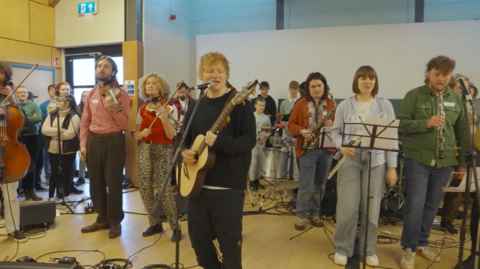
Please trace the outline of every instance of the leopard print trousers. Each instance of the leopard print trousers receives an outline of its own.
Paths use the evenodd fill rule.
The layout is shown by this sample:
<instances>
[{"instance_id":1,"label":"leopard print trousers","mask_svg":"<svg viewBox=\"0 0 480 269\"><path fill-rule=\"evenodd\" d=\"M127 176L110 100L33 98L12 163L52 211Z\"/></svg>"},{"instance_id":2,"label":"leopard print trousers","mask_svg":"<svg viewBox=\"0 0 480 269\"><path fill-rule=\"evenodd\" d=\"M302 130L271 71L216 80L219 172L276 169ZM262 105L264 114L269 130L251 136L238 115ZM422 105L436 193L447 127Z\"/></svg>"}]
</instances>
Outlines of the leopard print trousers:
<instances>
[{"instance_id":1,"label":"leopard print trousers","mask_svg":"<svg viewBox=\"0 0 480 269\"><path fill-rule=\"evenodd\" d=\"M155 193L163 184L164 180L167 180L167 187L161 198L161 202L166 216L169 222L171 229L174 230L177 226L176 205L173 198L170 187L170 182L171 178L168 173L168 169L172 158L171 153L171 145L156 144L154 143L149 144L141 142L137 150L137 169L139 181L139 187L142 200L148 215L150 226L161 224L160 212L154 212L155 203Z\"/></svg>"}]
</instances>

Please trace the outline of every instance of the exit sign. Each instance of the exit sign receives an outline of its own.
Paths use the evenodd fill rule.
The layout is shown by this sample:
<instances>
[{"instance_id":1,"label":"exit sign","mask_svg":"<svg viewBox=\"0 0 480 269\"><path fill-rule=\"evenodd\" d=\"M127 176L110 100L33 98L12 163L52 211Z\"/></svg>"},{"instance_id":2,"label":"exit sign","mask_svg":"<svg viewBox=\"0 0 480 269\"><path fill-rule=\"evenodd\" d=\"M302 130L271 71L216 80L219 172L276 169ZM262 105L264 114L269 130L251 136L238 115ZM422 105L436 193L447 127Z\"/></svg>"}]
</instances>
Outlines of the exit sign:
<instances>
[{"instance_id":1,"label":"exit sign","mask_svg":"<svg viewBox=\"0 0 480 269\"><path fill-rule=\"evenodd\" d=\"M78 3L78 15L96 14L97 13L98 13L97 7L98 8L97 2L94 1L90 2Z\"/></svg>"}]
</instances>

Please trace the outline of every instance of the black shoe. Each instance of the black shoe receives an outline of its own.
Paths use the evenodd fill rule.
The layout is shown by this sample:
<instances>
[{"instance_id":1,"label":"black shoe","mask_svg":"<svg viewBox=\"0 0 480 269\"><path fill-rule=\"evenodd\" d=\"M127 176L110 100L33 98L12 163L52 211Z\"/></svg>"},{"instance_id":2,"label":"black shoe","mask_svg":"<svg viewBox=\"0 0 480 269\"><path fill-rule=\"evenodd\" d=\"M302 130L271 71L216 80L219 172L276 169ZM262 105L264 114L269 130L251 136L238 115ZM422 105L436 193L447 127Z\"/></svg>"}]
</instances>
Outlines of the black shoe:
<instances>
[{"instance_id":1,"label":"black shoe","mask_svg":"<svg viewBox=\"0 0 480 269\"><path fill-rule=\"evenodd\" d=\"M470 255L467 259L462 262L462 268L465 269L473 269L474 267L475 259L474 261L474 256ZM459 267L461 266L457 264L455 267L455 269L461 268Z\"/></svg>"},{"instance_id":2,"label":"black shoe","mask_svg":"<svg viewBox=\"0 0 480 269\"><path fill-rule=\"evenodd\" d=\"M83 194L84 192L85 191L75 188L77 187L72 186L71 189L71 193L76 194Z\"/></svg>"},{"instance_id":3,"label":"black shoe","mask_svg":"<svg viewBox=\"0 0 480 269\"><path fill-rule=\"evenodd\" d=\"M176 242L176 235L177 231L175 230L174 230L171 238L171 242ZM182 237L181 228L179 231L180 236L179 241L183 238Z\"/></svg>"},{"instance_id":4,"label":"black shoe","mask_svg":"<svg viewBox=\"0 0 480 269\"><path fill-rule=\"evenodd\" d=\"M291 191L295 194L299 193L298 192L298 186L297 188L295 188Z\"/></svg>"},{"instance_id":5,"label":"black shoe","mask_svg":"<svg viewBox=\"0 0 480 269\"><path fill-rule=\"evenodd\" d=\"M42 186L39 186L35 188L37 192L38 191L46 191L47 189Z\"/></svg>"},{"instance_id":6,"label":"black shoe","mask_svg":"<svg viewBox=\"0 0 480 269\"><path fill-rule=\"evenodd\" d=\"M257 191L259 187L259 181L257 180L253 181L250 181L249 186L253 191Z\"/></svg>"},{"instance_id":7,"label":"black shoe","mask_svg":"<svg viewBox=\"0 0 480 269\"><path fill-rule=\"evenodd\" d=\"M458 233L457 229L455 229L455 228L451 221L441 221L441 226L442 230L446 231L448 234L453 235L457 235Z\"/></svg>"},{"instance_id":8,"label":"black shoe","mask_svg":"<svg viewBox=\"0 0 480 269\"><path fill-rule=\"evenodd\" d=\"M75 184L75 186L80 186L84 184L85 184L85 179L83 177L79 177Z\"/></svg>"},{"instance_id":9,"label":"black shoe","mask_svg":"<svg viewBox=\"0 0 480 269\"><path fill-rule=\"evenodd\" d=\"M161 223L150 227L143 231L142 236L145 237L151 236L155 234L161 233L163 232L163 228Z\"/></svg>"}]
</instances>

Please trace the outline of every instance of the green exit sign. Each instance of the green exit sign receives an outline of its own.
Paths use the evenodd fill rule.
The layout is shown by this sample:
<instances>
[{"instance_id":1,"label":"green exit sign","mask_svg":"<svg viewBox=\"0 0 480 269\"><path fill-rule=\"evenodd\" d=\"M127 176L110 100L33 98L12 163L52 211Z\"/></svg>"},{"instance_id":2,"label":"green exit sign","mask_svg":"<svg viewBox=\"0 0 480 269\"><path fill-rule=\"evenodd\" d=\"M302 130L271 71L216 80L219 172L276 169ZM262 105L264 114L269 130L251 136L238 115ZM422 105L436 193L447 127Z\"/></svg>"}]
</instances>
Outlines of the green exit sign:
<instances>
[{"instance_id":1,"label":"green exit sign","mask_svg":"<svg viewBox=\"0 0 480 269\"><path fill-rule=\"evenodd\" d=\"M90 2L78 3L78 15L96 14L97 13L98 13L97 7L98 8L97 2L94 1Z\"/></svg>"}]
</instances>

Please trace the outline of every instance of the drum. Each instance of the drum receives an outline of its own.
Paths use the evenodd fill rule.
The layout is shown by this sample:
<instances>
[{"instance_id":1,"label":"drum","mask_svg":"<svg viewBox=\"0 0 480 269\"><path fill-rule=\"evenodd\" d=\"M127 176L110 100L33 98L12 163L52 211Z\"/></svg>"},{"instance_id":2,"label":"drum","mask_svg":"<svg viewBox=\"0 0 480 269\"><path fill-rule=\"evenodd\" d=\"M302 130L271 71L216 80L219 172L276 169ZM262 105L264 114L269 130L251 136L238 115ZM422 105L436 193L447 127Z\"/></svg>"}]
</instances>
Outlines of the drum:
<instances>
[{"instance_id":1,"label":"drum","mask_svg":"<svg viewBox=\"0 0 480 269\"><path fill-rule=\"evenodd\" d=\"M271 136L269 139L269 140L273 147L282 147L283 145L283 141L282 137L275 135L277 136Z\"/></svg>"},{"instance_id":2,"label":"drum","mask_svg":"<svg viewBox=\"0 0 480 269\"><path fill-rule=\"evenodd\" d=\"M267 179L287 179L287 172L289 152L290 151L282 149L274 148L265 148L263 151L265 158L265 164L263 168L265 177ZM275 162L275 158L274 153L276 153L276 164ZM276 174L275 171L275 164L276 166Z\"/></svg>"},{"instance_id":3,"label":"drum","mask_svg":"<svg viewBox=\"0 0 480 269\"><path fill-rule=\"evenodd\" d=\"M288 137L283 137L283 147L295 147L296 142L296 138L290 137L286 136Z\"/></svg>"}]
</instances>

